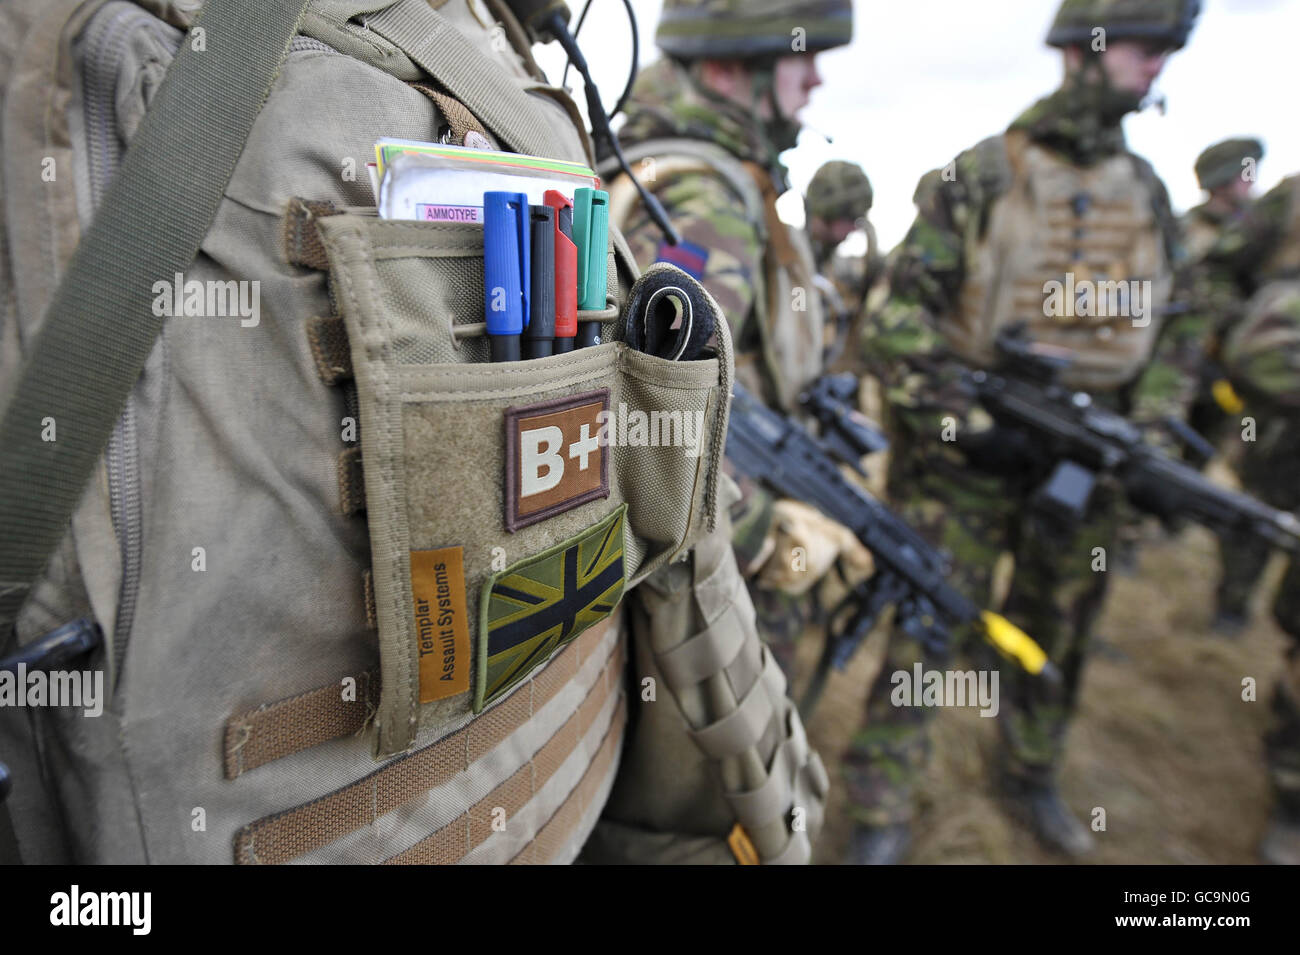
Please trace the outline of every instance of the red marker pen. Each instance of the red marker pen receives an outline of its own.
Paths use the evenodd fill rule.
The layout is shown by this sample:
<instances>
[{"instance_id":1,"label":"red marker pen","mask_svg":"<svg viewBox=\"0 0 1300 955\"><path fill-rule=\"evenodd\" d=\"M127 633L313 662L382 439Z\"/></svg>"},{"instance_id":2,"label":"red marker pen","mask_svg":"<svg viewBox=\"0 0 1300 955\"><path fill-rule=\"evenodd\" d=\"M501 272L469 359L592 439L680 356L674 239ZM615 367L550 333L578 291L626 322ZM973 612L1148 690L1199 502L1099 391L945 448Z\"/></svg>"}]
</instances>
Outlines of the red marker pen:
<instances>
[{"instance_id":1,"label":"red marker pen","mask_svg":"<svg viewBox=\"0 0 1300 955\"><path fill-rule=\"evenodd\" d=\"M554 254L555 276L555 313L554 352L558 354L572 350L577 332L577 251L573 238L573 202L557 190L547 190L544 195L544 204L555 209L555 250Z\"/></svg>"}]
</instances>

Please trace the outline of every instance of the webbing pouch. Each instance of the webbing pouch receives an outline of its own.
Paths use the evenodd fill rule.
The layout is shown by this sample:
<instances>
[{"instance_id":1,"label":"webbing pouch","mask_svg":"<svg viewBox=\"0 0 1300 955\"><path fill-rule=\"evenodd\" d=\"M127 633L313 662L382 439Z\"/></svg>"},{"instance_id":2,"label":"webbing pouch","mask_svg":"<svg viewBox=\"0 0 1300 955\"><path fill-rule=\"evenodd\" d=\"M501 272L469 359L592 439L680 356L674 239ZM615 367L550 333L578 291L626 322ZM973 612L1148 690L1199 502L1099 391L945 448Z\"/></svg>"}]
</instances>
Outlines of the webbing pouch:
<instances>
[{"instance_id":1,"label":"webbing pouch","mask_svg":"<svg viewBox=\"0 0 1300 955\"><path fill-rule=\"evenodd\" d=\"M612 293L607 310L580 314L580 320L601 320L604 344L546 358L492 364L483 330L484 297L482 225L387 220L342 213L318 220L334 298L346 325L359 400L361 453L381 660L382 692L376 719L379 756L409 748L419 731L451 726L503 698L585 629L614 613L624 591L661 565L682 554L716 519L716 481L725 439L725 411L731 368L724 321L717 353L701 360L673 362L632 350L621 339L620 292ZM621 289L611 242L609 288Z\"/></svg>"}]
</instances>

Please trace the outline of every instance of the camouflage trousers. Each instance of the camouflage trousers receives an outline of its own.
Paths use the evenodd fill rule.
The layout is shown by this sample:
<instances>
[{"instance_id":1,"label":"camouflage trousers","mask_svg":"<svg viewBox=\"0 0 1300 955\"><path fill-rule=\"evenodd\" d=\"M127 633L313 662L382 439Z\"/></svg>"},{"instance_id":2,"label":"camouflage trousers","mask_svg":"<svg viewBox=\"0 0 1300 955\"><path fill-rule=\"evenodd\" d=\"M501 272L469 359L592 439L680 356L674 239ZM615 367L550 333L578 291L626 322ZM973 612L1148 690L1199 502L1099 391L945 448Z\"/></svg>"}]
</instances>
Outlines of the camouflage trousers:
<instances>
[{"instance_id":1,"label":"camouflage trousers","mask_svg":"<svg viewBox=\"0 0 1300 955\"><path fill-rule=\"evenodd\" d=\"M1279 420L1261 424L1262 432L1257 443L1243 443L1237 469L1243 488L1271 506L1285 510L1296 510L1300 504L1300 429ZM1249 601L1267 565L1271 551L1268 544L1253 536L1221 538L1219 545L1222 573L1218 594L1219 611L1241 616L1247 616Z\"/></svg>"},{"instance_id":2,"label":"camouflage trousers","mask_svg":"<svg viewBox=\"0 0 1300 955\"><path fill-rule=\"evenodd\" d=\"M955 645L967 647L980 667L999 669L999 724L1009 773L1031 783L1051 780L1062 755L1067 727L1074 709L1089 640L1107 588L1105 562L1127 513L1118 494L1104 484L1097 487L1086 520L1068 528L1035 513L1030 501L1034 488L1017 480L977 473L946 460L922 459L901 446L891 469L891 497L901 514L933 544L951 553L956 564L950 582L980 606L991 606L995 568L1003 552L1012 554L1015 568L1002 612L1040 644L1065 678L1056 688L1003 661L971 633L955 634ZM904 822L911 817L913 793L929 755L928 723L934 708L896 706L890 701L894 673L910 671L919 660L927 670L953 666L950 662L929 658L915 640L896 628L868 700L865 728L856 735L844 760L846 780L855 819L870 826Z\"/></svg>"},{"instance_id":3,"label":"camouflage trousers","mask_svg":"<svg viewBox=\"0 0 1300 955\"><path fill-rule=\"evenodd\" d=\"M1267 565L1271 551L1268 544L1253 536L1245 535L1240 537L1220 538L1218 544L1222 571L1217 594L1218 613L1235 617L1247 617L1249 613L1249 602Z\"/></svg>"},{"instance_id":4,"label":"camouflage trousers","mask_svg":"<svg viewBox=\"0 0 1300 955\"><path fill-rule=\"evenodd\" d=\"M1272 609L1275 622L1288 636L1285 665L1272 699L1273 724L1265 738L1266 763L1282 810L1300 822L1300 558L1291 557ZM1271 506L1292 511L1300 510L1300 423L1291 420L1262 426L1258 446L1248 447L1240 470L1244 485Z\"/></svg>"},{"instance_id":5,"label":"camouflage trousers","mask_svg":"<svg viewBox=\"0 0 1300 955\"><path fill-rule=\"evenodd\" d=\"M1267 765L1280 808L1293 819L1300 822L1300 559L1292 557L1273 609L1274 618L1288 636L1286 663L1272 699L1273 725L1264 740Z\"/></svg>"}]
</instances>

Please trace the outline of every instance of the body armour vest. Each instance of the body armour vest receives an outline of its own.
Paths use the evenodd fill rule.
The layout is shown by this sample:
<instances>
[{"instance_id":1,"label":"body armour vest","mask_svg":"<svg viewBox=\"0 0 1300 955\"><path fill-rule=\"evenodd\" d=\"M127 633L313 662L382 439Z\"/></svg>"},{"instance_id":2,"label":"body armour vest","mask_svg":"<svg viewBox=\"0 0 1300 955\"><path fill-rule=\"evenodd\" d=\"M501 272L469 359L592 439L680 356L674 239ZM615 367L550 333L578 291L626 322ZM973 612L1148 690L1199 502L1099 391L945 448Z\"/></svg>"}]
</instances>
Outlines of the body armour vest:
<instances>
[{"instance_id":1,"label":"body armour vest","mask_svg":"<svg viewBox=\"0 0 1300 955\"><path fill-rule=\"evenodd\" d=\"M1224 225L1193 209L1182 222L1182 237L1184 250L1189 262L1199 262L1217 242Z\"/></svg>"},{"instance_id":2,"label":"body armour vest","mask_svg":"<svg viewBox=\"0 0 1300 955\"><path fill-rule=\"evenodd\" d=\"M811 249L803 232L785 225L778 216L775 203L779 195L769 174L756 163L743 162L719 146L685 138L664 138L638 143L625 151L630 163L653 157L658 182L688 175L709 175L722 178L742 201L749 221L760 236L764 247L760 287L756 291L750 316L728 316L736 342L736 375L747 387L789 412L798 409L798 394L822 373L825 335L824 309L814 282L815 268ZM609 184L611 220L623 229L639 199L627 176L615 178L607 173L613 181Z\"/></svg>"},{"instance_id":3,"label":"body armour vest","mask_svg":"<svg viewBox=\"0 0 1300 955\"><path fill-rule=\"evenodd\" d=\"M312 4L249 136L201 252L174 289L253 286L261 311L245 317L178 315L166 323L63 543L15 624L19 646L80 617L100 625L105 644L88 665L105 672L101 714L65 706L0 712L0 750L18 782L8 802L24 859L34 862L570 862L594 827L616 777L628 724L627 629L640 582L685 554L715 518L731 355L724 328L717 358L672 362L632 350L613 333L637 271L617 231L607 247L609 306L578 317L603 324L605 344L505 368L487 362L481 225L378 219L365 177L345 174L379 136L463 139L468 128L495 146L580 162L591 159L571 101L529 72L526 45L507 50L470 7L401 0L381 10L366 2ZM4 251L72 251L157 83L185 34L135 3L109 2L66 22L32 1L6 6L0 20L21 30L23 58L0 58L6 150L37 169L47 141L64 143L49 191L6 192L6 226L27 230ZM3 309L6 343L33 335L54 281L49 263L16 262L15 305ZM592 434L616 412L682 422L675 439L629 452ZM789 840L781 804L775 822L755 815L745 823L761 856L807 855L807 834ZM770 676L746 705L785 698ZM732 734L714 747L730 759L753 741ZM711 621L734 605L735 581ZM84 98L83 116L60 108Z\"/></svg>"},{"instance_id":4,"label":"body armour vest","mask_svg":"<svg viewBox=\"0 0 1300 955\"><path fill-rule=\"evenodd\" d=\"M942 329L954 352L972 364L987 366L995 361L995 338L1004 328L1023 321L1034 341L1070 349L1076 358L1064 376L1066 385L1087 390L1112 390L1133 381L1153 351L1172 281L1170 264L1154 208L1152 187L1139 176L1132 156L1121 153L1089 167L1079 167L1014 131L1004 135L1007 187L991 205L983 233L967 241L967 270L956 310L942 321ZM980 148L996 148L996 138Z\"/></svg>"}]
</instances>

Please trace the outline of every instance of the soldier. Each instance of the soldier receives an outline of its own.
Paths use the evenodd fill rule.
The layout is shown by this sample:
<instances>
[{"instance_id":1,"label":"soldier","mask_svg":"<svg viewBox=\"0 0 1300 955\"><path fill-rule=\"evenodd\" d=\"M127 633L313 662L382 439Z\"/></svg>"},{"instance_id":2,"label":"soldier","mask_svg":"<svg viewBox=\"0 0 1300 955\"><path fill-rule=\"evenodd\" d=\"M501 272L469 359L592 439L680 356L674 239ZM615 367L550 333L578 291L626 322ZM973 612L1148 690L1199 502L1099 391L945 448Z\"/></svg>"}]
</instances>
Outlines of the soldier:
<instances>
[{"instance_id":1,"label":"soldier","mask_svg":"<svg viewBox=\"0 0 1300 955\"><path fill-rule=\"evenodd\" d=\"M1243 423L1243 435L1256 438L1246 454L1243 476L1255 493L1272 506L1290 510L1300 509L1300 178L1299 174L1285 180L1259 200L1248 214L1225 231L1207 258L1220 281L1233 283L1243 297L1253 292L1241 321L1229 332L1223 351L1224 365L1244 401L1247 418ZM1273 696L1274 726L1265 739L1266 758L1277 797L1272 823L1259 848L1265 861L1300 865L1300 560L1292 558L1273 607L1274 619L1288 636L1287 662Z\"/></svg>"},{"instance_id":2,"label":"soldier","mask_svg":"<svg viewBox=\"0 0 1300 955\"><path fill-rule=\"evenodd\" d=\"M820 81L815 54L851 41L852 11L849 0L776 0L760 4L721 0L667 0L657 29L656 42L666 56L638 76L620 135L629 159L663 204L683 240L676 248L662 241L625 179L611 183L611 219L622 227L638 262L669 261L696 275L715 298L729 322L735 344L737 377L753 392L787 413L798 411L798 393L822 373L825 318L814 284L815 268L807 237L779 220L775 201L789 187L779 153L794 146L801 125L797 116ZM774 501L750 484L743 502L733 511L735 548L742 567L759 582L752 590L762 632L788 673L792 671L795 641L815 613L807 593L842 552L861 568L867 559L856 538L809 507L791 500Z\"/></svg>"},{"instance_id":3,"label":"soldier","mask_svg":"<svg viewBox=\"0 0 1300 955\"><path fill-rule=\"evenodd\" d=\"M1256 139L1229 139L1207 148L1196 160L1197 180L1207 195L1206 201L1187 212L1181 221L1189 279L1198 307L1211 316L1213 324L1200 377L1200 389L1188 417L1192 427L1218 445L1233 434L1232 420L1242 412L1238 397L1227 387L1218 352L1234 321L1240 319L1245 301L1236 282L1215 281L1204 258L1224 233L1239 227L1251 204L1251 191L1263 153L1262 143ZM1270 549L1258 538L1248 537L1219 539L1222 575L1217 594L1214 629L1226 635L1236 634L1247 624L1249 599L1267 561ZM1240 476L1257 473L1260 464L1250 446L1232 443L1227 456ZM1253 483L1245 484L1256 495L1262 490Z\"/></svg>"},{"instance_id":4,"label":"soldier","mask_svg":"<svg viewBox=\"0 0 1300 955\"><path fill-rule=\"evenodd\" d=\"M0 673L65 669L103 688L86 706L0 707L0 860L14 850L29 862L806 862L829 783L756 626L730 545L726 509L735 488L720 478L730 358L687 354L680 362L553 355L503 370L479 330L497 290L484 286L483 229L380 218L358 158L381 136L492 147L586 165L594 149L565 92L545 85L529 36L564 34L567 10L557 3L522 25L505 5L431 4L423 0L0 5L4 234L0 244ZM593 431L616 394L641 415L708 409L693 447L634 447L616 455ZM705 300L678 272L641 278L617 230L600 239L612 308L582 313L612 331L650 281ZM252 313L203 310L221 288L251 296Z\"/></svg>"},{"instance_id":5,"label":"soldier","mask_svg":"<svg viewBox=\"0 0 1300 955\"><path fill-rule=\"evenodd\" d=\"M1233 297L1232 289L1212 287L1202 266L1204 257L1226 228L1240 221L1251 204L1251 191L1257 176L1258 163L1263 155L1263 144L1257 139L1227 139L1208 147L1196 160L1195 169L1199 184L1206 194L1206 200L1186 212L1180 220L1182 242L1186 257L1183 267L1187 274L1185 282L1193 291L1193 296L1199 307L1213 316L1214 329L1208 340L1207 354L1201 377L1201 388L1189 413L1189 424L1206 437L1216 437L1224 422L1224 412L1235 413L1234 398L1214 383L1221 380L1217 363L1217 349L1232 319L1240 316L1242 302Z\"/></svg>"},{"instance_id":6,"label":"soldier","mask_svg":"<svg viewBox=\"0 0 1300 955\"><path fill-rule=\"evenodd\" d=\"M1264 155L1263 145L1257 138L1224 140L1209 147L1198 156L1195 167L1198 183L1207 196L1205 201L1189 210L1180 221L1183 232L1183 244L1189 261L1198 262L1215 243L1226 226L1239 221L1250 205L1252 188L1256 178L1257 165Z\"/></svg>"},{"instance_id":7,"label":"soldier","mask_svg":"<svg viewBox=\"0 0 1300 955\"><path fill-rule=\"evenodd\" d=\"M856 328L851 327L872 288L883 273L885 263L874 228L867 217L873 201L873 190L868 177L856 163L832 161L822 165L812 177L805 194L806 229L812 246L819 285L823 290L831 325L828 335L829 364L833 364L840 355L855 353ZM841 250L845 239L858 228L865 233L868 249L861 255L846 254Z\"/></svg>"},{"instance_id":8,"label":"soldier","mask_svg":"<svg viewBox=\"0 0 1300 955\"><path fill-rule=\"evenodd\" d=\"M998 330L1023 322L1034 340L1070 349L1076 356L1066 384L1093 392L1098 402L1152 421L1181 406L1191 391L1190 369L1199 346L1197 325L1162 328L1176 246L1175 223L1163 185L1148 163L1127 150L1120 122L1142 102L1171 52L1184 46L1200 6L1196 0L1065 0L1046 40L1064 54L1062 86L1018 117L1005 133L991 137L922 179L915 194L918 215L891 270L891 297L865 341L868 358L884 379L894 434L890 487L904 513L958 559L958 585L986 606L1000 554L1010 550L1016 561L1004 611L1043 646L1065 677L1059 689L1005 670L999 718L1005 744L1005 780L1044 843L1074 856L1089 851L1093 838L1061 800L1055 779L1092 629L1105 591L1104 561L1120 522L1116 489L1098 486L1085 519L1068 534L1033 515L1017 435L998 430L961 385L963 372L993 364ZM859 862L890 862L903 856L910 835L911 793L927 752L925 709L890 706L890 676L919 660L922 649L896 632L868 704L868 729L855 739L846 762L858 822L852 854ZM1127 291L1112 308L1077 308L1075 295L1104 281Z\"/></svg>"}]
</instances>

